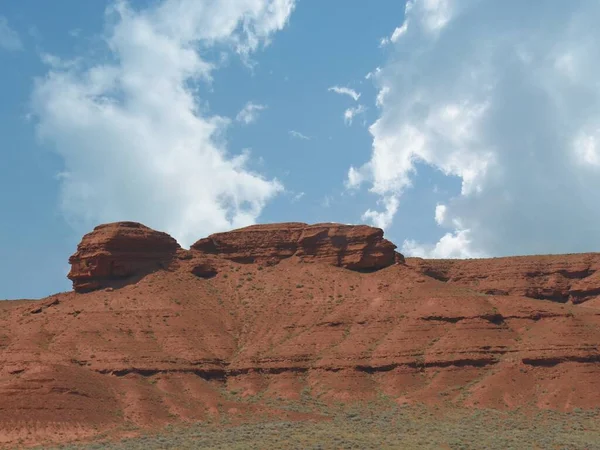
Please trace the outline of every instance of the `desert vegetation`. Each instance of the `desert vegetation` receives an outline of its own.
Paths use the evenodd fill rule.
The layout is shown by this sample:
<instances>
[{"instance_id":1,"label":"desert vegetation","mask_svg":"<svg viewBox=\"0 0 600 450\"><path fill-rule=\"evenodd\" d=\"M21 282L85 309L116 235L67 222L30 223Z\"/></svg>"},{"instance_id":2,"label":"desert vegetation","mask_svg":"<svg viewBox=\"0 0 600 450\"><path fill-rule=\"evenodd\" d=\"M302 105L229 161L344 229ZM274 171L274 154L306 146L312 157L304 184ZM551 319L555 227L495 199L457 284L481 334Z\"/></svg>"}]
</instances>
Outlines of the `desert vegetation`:
<instances>
[{"instance_id":1,"label":"desert vegetation","mask_svg":"<svg viewBox=\"0 0 600 450\"><path fill-rule=\"evenodd\" d=\"M178 426L170 425L158 432L151 433L130 429L140 435L116 441L101 437L96 443L62 445L54 449L255 449L439 449L591 449L600 446L600 410L576 410L567 413L548 410L524 410L502 411L487 409L473 409L418 405L402 406L383 401L328 405L309 400L298 401L268 400L271 406L298 412L315 414L315 420L295 421L282 421L257 416L253 422L240 423L238 418L225 415L215 420Z\"/></svg>"}]
</instances>

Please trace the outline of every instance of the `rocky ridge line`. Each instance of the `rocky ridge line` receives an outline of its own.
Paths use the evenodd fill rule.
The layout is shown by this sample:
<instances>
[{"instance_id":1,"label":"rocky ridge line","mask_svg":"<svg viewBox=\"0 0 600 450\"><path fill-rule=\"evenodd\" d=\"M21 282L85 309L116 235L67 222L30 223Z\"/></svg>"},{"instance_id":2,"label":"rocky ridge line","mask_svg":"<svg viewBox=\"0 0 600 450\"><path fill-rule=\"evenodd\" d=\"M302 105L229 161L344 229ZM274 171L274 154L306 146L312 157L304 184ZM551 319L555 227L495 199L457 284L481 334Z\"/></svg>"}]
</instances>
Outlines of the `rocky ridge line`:
<instances>
[{"instance_id":1,"label":"rocky ridge line","mask_svg":"<svg viewBox=\"0 0 600 450\"><path fill-rule=\"evenodd\" d=\"M507 295L522 296L542 300L548 300L561 303L586 304L600 304L600 253L588 253L584 254L550 255L523 256L462 260L406 258L406 264L423 274L444 282L465 287L489 295Z\"/></svg>"},{"instance_id":2,"label":"rocky ridge line","mask_svg":"<svg viewBox=\"0 0 600 450\"><path fill-rule=\"evenodd\" d=\"M135 282L141 277L160 269L174 269L187 260L191 272L202 278L211 278L217 274L219 265L226 261L272 265L291 257L296 257L303 262L317 262L337 266L356 271L375 271L405 260L403 256L395 251L396 246L384 238L382 229L361 225L345 225L333 223L310 225L302 223L287 223L252 226L228 232L214 234L195 242L189 251L183 250L171 236L135 222L117 222L99 226L84 236L75 253L69 260L72 266L68 278L73 281L74 291L82 293L105 288L118 287Z\"/></svg>"}]
</instances>

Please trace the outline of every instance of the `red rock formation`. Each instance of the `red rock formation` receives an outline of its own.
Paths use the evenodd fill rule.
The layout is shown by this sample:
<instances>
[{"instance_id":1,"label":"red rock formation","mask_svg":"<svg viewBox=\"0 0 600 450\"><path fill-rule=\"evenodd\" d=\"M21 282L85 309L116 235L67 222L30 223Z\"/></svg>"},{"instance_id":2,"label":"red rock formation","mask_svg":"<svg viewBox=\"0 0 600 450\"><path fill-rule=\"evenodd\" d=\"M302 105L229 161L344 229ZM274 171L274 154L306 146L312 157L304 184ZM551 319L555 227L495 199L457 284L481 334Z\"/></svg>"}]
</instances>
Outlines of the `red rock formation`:
<instances>
[{"instance_id":1,"label":"red rock formation","mask_svg":"<svg viewBox=\"0 0 600 450\"><path fill-rule=\"evenodd\" d=\"M192 248L196 252L189 252L181 249L175 240L165 233L159 232L135 222L118 222L99 226L84 236L76 252L69 260L72 266L68 278L72 280L75 292L87 292L103 288L123 285L124 280L131 281L158 269L170 266L176 256L180 260L195 260L189 270L197 276L204 278L215 276L218 270L215 258L240 262L258 262L273 264L295 255L305 261L312 261L335 265L354 270L377 270L403 260L402 256L394 251L396 246L383 238L383 231L374 227L333 224L308 225L297 223L258 225L223 233L214 234L195 243Z\"/></svg>"},{"instance_id":2,"label":"red rock formation","mask_svg":"<svg viewBox=\"0 0 600 450\"><path fill-rule=\"evenodd\" d=\"M529 405L557 409L594 408L600 405L600 316L597 309L512 296L485 295L422 275L407 265L397 264L373 273L361 273L325 264L301 264L298 258L288 258L273 267L225 261L210 279L198 278L189 270L203 260L199 254L168 271L160 270L120 289L56 295L41 301L12 305L0 311L0 434L29 439L83 437L115 429L124 423L137 427L160 427L177 420L205 420L223 404L247 414L271 397L298 398L307 391L322 401L374 399L382 393L399 402L450 403L461 406L512 408ZM222 396L224 390L236 391L241 396L255 396L257 402L236 402ZM35 429L37 434L27 435L27 429Z\"/></svg>"},{"instance_id":3,"label":"red rock formation","mask_svg":"<svg viewBox=\"0 0 600 450\"><path fill-rule=\"evenodd\" d=\"M193 244L191 249L205 253L212 254L240 263L250 263L254 262L272 264L293 256L299 257L303 261L320 262L353 270L365 271L381 269L403 260L402 256L396 253L394 244L383 238L383 230L363 225L358 226L329 223L310 225L302 223L283 223L285 224L256 225L228 232L214 234Z\"/></svg>"},{"instance_id":4,"label":"red rock formation","mask_svg":"<svg viewBox=\"0 0 600 450\"><path fill-rule=\"evenodd\" d=\"M113 285L115 281L146 274L155 270L166 267L180 247L175 240L167 234L153 230L141 224L133 222L119 222L97 226L92 232L85 235L77 248L77 252L69 258L71 269L67 277L72 281L75 292L86 292Z\"/></svg>"},{"instance_id":5,"label":"red rock formation","mask_svg":"<svg viewBox=\"0 0 600 450\"><path fill-rule=\"evenodd\" d=\"M581 254L526 256L485 259L457 260L436 260L416 258L407 258L405 263L424 274L449 283L467 287L479 292L498 295L514 295L563 302L581 303L592 301L600 303L600 253Z\"/></svg>"},{"instance_id":6,"label":"red rock formation","mask_svg":"<svg viewBox=\"0 0 600 450\"><path fill-rule=\"evenodd\" d=\"M0 443L18 444L89 437L127 425L129 430L139 427L159 428L175 420L205 420L232 408L248 416L268 406L269 397L298 399L307 392L323 401L369 400L384 394L398 403L423 403L494 408L537 407L563 409L600 407L600 315L593 299L581 306L515 296L533 289L588 294L595 289L597 254L470 261L428 261L409 258L406 264L394 264L393 245L382 239L380 230L367 227L294 224L252 227L203 239L190 251L180 250L173 240L138 224L110 224L86 235L73 259L72 277L79 288L102 287L112 276L153 272L119 289L55 295L40 301L0 302ZM240 264L234 261L279 261L279 265ZM371 274L340 267L370 269L390 265ZM156 263L170 264L168 270L156 270ZM489 291L509 295L485 295Z\"/></svg>"}]
</instances>

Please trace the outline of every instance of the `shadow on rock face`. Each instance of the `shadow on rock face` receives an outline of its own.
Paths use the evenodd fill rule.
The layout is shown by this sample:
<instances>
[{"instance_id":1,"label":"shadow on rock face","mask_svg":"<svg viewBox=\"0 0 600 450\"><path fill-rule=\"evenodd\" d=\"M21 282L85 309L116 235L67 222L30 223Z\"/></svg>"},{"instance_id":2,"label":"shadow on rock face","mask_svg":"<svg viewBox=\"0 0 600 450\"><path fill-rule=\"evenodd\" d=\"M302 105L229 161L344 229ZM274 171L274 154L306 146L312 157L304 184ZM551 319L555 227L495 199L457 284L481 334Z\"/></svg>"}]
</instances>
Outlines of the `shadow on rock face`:
<instances>
[{"instance_id":1,"label":"shadow on rock face","mask_svg":"<svg viewBox=\"0 0 600 450\"><path fill-rule=\"evenodd\" d=\"M69 260L71 268L68 278L72 280L74 291L83 293L105 288L116 288L139 281L144 276L155 271L179 267L181 261L186 270L203 280L217 276L219 263L226 260L246 264L276 265L279 261L296 256L300 262L316 262L366 273L373 272L403 261L403 256L395 251L396 245L383 238L383 230L365 225L347 225L332 223L310 225L299 223L256 225L223 233L216 233L193 244L190 250L183 250L174 238L165 233L157 231L135 222L117 222L98 226L90 233L86 234Z\"/></svg>"},{"instance_id":2,"label":"shadow on rock face","mask_svg":"<svg viewBox=\"0 0 600 450\"><path fill-rule=\"evenodd\" d=\"M217 269L209 263L201 263L196 265L192 268L191 273L199 278L208 279L215 277L218 273Z\"/></svg>"},{"instance_id":3,"label":"shadow on rock face","mask_svg":"<svg viewBox=\"0 0 600 450\"><path fill-rule=\"evenodd\" d=\"M77 252L70 257L71 269L67 277L73 281L73 287L76 292L88 292L108 287L116 288L139 281L144 276L155 271L167 268L180 248L179 244L172 237L165 233L153 230L141 224L133 222L119 222L97 226L92 232L85 235L77 248Z\"/></svg>"}]
</instances>

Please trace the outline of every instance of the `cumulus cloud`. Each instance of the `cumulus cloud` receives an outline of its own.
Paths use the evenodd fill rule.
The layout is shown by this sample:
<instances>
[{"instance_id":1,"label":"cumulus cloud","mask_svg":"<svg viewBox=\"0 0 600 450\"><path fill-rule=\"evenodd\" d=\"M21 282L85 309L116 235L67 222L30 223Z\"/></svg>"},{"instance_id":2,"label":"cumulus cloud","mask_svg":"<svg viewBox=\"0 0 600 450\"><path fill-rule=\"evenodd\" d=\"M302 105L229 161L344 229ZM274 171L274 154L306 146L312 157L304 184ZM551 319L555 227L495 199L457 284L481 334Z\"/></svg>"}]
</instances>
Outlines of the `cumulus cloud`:
<instances>
[{"instance_id":1,"label":"cumulus cloud","mask_svg":"<svg viewBox=\"0 0 600 450\"><path fill-rule=\"evenodd\" d=\"M309 140L312 139L308 136L307 136L300 132L293 130L291 130L290 129L289 134L292 138L303 140Z\"/></svg>"},{"instance_id":2,"label":"cumulus cloud","mask_svg":"<svg viewBox=\"0 0 600 450\"><path fill-rule=\"evenodd\" d=\"M237 115L236 118L237 121L247 125L252 123L256 121L258 117L259 112L267 108L265 105L256 104L252 102L248 102Z\"/></svg>"},{"instance_id":3,"label":"cumulus cloud","mask_svg":"<svg viewBox=\"0 0 600 450\"><path fill-rule=\"evenodd\" d=\"M78 60L73 64L51 65L46 76L37 80L32 96L32 109L37 121L37 132L41 139L52 144L64 161L64 171L61 177L62 211L76 227L88 227L99 222L118 220L136 220L173 234L184 246L213 231L248 225L255 221L268 201L283 188L277 180L270 180L248 169L249 153L231 154L226 150L224 136L229 120L208 113L201 97L203 83L210 82L216 63L206 56L213 47L247 57L269 42L273 34L285 26L294 7L294 0L218 0L207 2L188 0L164 0L142 10L133 9L125 0L115 1L107 11L106 41L109 54L105 61Z\"/></svg>"},{"instance_id":4,"label":"cumulus cloud","mask_svg":"<svg viewBox=\"0 0 600 450\"><path fill-rule=\"evenodd\" d=\"M361 94L354 90L346 87L334 86L327 90L341 95L346 95L350 97L355 101L359 99Z\"/></svg>"},{"instance_id":5,"label":"cumulus cloud","mask_svg":"<svg viewBox=\"0 0 600 450\"><path fill-rule=\"evenodd\" d=\"M419 243L413 240L405 240L401 248L401 252L406 255L425 258L459 258L461 259L486 257L483 253L473 250L470 235L470 230L466 229L457 231L453 233L447 233L434 245Z\"/></svg>"},{"instance_id":6,"label":"cumulus cloud","mask_svg":"<svg viewBox=\"0 0 600 450\"><path fill-rule=\"evenodd\" d=\"M399 206L399 200L398 196L392 195L379 200L378 203L383 205L383 211L379 211L368 209L362 216L362 221L370 221L377 227L384 229L388 228L391 224L394 216L398 210Z\"/></svg>"},{"instance_id":7,"label":"cumulus cloud","mask_svg":"<svg viewBox=\"0 0 600 450\"><path fill-rule=\"evenodd\" d=\"M21 40L17 32L10 27L6 18L0 15L0 48L9 51L17 51L23 49L23 45Z\"/></svg>"},{"instance_id":8,"label":"cumulus cloud","mask_svg":"<svg viewBox=\"0 0 600 450\"><path fill-rule=\"evenodd\" d=\"M368 76L377 84L380 116L370 127L373 143L371 159L362 166L350 168L346 186L355 188L365 185L382 199L379 206L364 214L374 222L388 226L399 209L397 202L417 175L416 163L426 164L462 181L461 191L430 212L445 234L437 243L405 242L404 251L424 256L447 257L574 252L600 250L598 194L600 190L600 85L597 80L600 67L600 29L597 25L600 3L583 0L556 2L549 0L537 2L478 0L410 0L403 21L395 35L390 60Z\"/></svg>"}]
</instances>

